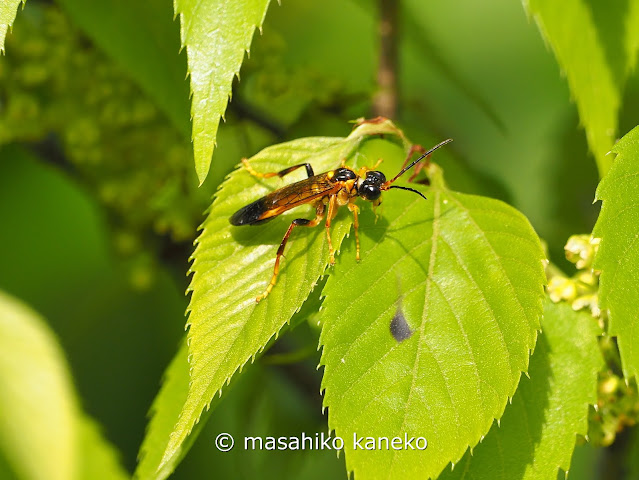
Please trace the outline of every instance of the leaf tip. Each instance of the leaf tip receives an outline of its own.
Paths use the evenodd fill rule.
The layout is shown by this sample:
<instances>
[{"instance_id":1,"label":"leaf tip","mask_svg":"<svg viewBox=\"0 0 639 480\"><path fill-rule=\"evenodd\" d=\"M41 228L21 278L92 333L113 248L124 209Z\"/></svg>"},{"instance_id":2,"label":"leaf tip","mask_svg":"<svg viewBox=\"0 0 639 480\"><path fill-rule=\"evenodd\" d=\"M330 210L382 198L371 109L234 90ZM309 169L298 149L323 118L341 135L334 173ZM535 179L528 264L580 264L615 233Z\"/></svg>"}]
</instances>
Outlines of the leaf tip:
<instances>
[{"instance_id":1,"label":"leaf tip","mask_svg":"<svg viewBox=\"0 0 639 480\"><path fill-rule=\"evenodd\" d=\"M200 170L197 172L198 180L198 187L201 187L205 181L208 175L208 165L207 168L202 170Z\"/></svg>"}]
</instances>

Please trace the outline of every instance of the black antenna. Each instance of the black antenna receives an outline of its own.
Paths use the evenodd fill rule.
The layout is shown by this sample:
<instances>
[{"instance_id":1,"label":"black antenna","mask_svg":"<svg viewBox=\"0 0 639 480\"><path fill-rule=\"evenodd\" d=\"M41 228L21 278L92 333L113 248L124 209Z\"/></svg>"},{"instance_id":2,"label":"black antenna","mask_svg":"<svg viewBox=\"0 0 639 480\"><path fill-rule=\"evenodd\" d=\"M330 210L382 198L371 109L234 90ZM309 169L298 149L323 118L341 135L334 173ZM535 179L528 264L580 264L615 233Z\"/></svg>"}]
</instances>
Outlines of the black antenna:
<instances>
[{"instance_id":1,"label":"black antenna","mask_svg":"<svg viewBox=\"0 0 639 480\"><path fill-rule=\"evenodd\" d=\"M428 156L436 150L445 145L453 141L454 140L450 139L445 140L433 147L414 161L409 165L401 170L394 178L387 183L388 185L392 183L403 174L424 158ZM401 188L399 187L390 187L393 188ZM412 190L418 193L416 190ZM406 187L402 189L407 189Z\"/></svg>"},{"instance_id":2,"label":"black antenna","mask_svg":"<svg viewBox=\"0 0 639 480\"><path fill-rule=\"evenodd\" d=\"M422 193L417 190L408 187L398 186L390 186L389 189L393 189L393 188L405 190L410 191L416 193L426 200L428 199L422 194Z\"/></svg>"}]
</instances>

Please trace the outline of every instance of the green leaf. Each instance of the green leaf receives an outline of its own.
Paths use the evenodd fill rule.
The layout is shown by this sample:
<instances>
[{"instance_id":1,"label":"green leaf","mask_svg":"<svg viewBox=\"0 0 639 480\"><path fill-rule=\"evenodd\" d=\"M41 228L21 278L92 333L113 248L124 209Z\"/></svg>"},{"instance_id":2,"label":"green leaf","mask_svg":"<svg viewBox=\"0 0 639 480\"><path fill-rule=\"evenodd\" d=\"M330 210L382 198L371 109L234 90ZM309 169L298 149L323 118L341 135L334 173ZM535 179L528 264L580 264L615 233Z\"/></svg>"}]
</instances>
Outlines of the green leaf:
<instances>
[{"instance_id":1,"label":"green leaf","mask_svg":"<svg viewBox=\"0 0 639 480\"><path fill-rule=\"evenodd\" d=\"M499 418L528 364L529 352L534 346L542 310L544 276L543 252L538 238L526 218L515 209L497 200L451 192L445 187L439 166L429 165L430 188L425 192L428 200L397 191L386 193L383 215L375 224L369 210L362 210L360 232L363 261L356 265L352 245L340 257L340 264L326 284L321 341L323 348L325 403L329 411L329 427L344 439L347 467L358 478L435 478L450 461L457 462L469 445L473 447L490 428L494 418ZM427 451L385 449L370 451L354 448L353 437L415 438L424 437L428 443ZM391 335L390 324L399 320L413 333L401 342Z\"/></svg>"},{"instance_id":2,"label":"green leaf","mask_svg":"<svg viewBox=\"0 0 639 480\"><path fill-rule=\"evenodd\" d=\"M139 463L134 476L138 479L163 479L169 476L186 455L199 435L208 418L201 418L185 441L173 454L171 458L162 463L163 455L167 447L173 428L176 424L187 397L190 381L187 345L184 341L166 371L161 389L156 397L150 410L151 419L139 454ZM316 312L319 306L319 292L312 293L302 307L291 320L291 326L307 319L312 312ZM213 405L220 400L219 396L213 399L208 411L203 415L207 417L213 410ZM268 363L273 363L274 356L270 354ZM239 376L234 376L231 381L232 386ZM250 392L249 396L255 399L255 392ZM257 382L251 381L254 389ZM246 410L242 418L246 421ZM257 435L248 431L247 435ZM223 453L224 457L228 457L228 453Z\"/></svg>"},{"instance_id":3,"label":"green leaf","mask_svg":"<svg viewBox=\"0 0 639 480\"><path fill-rule=\"evenodd\" d=\"M309 449L307 444L305 449L278 451L244 448L244 437L300 437L302 431L309 437L321 432L326 433L326 426L316 402L309 401L309 392L301 387L299 378L291 378L289 373L279 368L265 367L259 359L242 374L230 392L225 395L190 452L188 457L176 472L182 478L202 478L202 472L214 472L213 477L219 479L271 479L320 480L345 478L343 455L338 459L334 450ZM235 446L230 452L221 452L214 447L216 437L223 432L231 434L235 440ZM318 374L310 361L296 364L296 370L314 384Z\"/></svg>"},{"instance_id":4,"label":"green leaf","mask_svg":"<svg viewBox=\"0 0 639 480\"><path fill-rule=\"evenodd\" d=\"M8 29L13 23L15 19L18 7L22 4L26 4L26 0L3 0L0 4L0 53L4 53L4 45L5 39Z\"/></svg>"},{"instance_id":5,"label":"green leaf","mask_svg":"<svg viewBox=\"0 0 639 480\"><path fill-rule=\"evenodd\" d=\"M243 0L232 2L221 0L174 0L175 13L180 15L182 45L187 48L188 69L191 79L192 102L191 113L193 124L192 134L196 171L201 184L205 179L209 170L211 158L214 149L220 117L224 114L230 96L234 77L238 74L246 51L248 51L255 29L261 27L270 0Z\"/></svg>"},{"instance_id":6,"label":"green leaf","mask_svg":"<svg viewBox=\"0 0 639 480\"><path fill-rule=\"evenodd\" d=\"M235 211L275 189L305 177L304 169L286 176L284 180L276 178L259 180L243 168L232 173L218 192L197 242L191 270L194 274L189 290L193 292L189 308L189 353L191 369L191 381L187 398L164 455L162 467L178 452L205 407L239 369L258 354L300 308L324 272L328 259L328 246L324 227L311 229L299 228L293 232L287 245L276 286L268 297L257 304L256 297L263 292L271 279L276 251L288 227L295 218L313 218L315 213L309 205L285 213L265 225L236 227L230 225L229 218ZM292 165L310 162L317 173L337 168L341 159L366 158L366 152L358 148L370 135L383 133L399 135L405 150L405 140L390 122L361 124L346 138L311 137L272 146L263 150L249 160L252 167L259 172L278 171ZM331 232L334 247L337 251L351 224L350 212L340 211L332 223ZM365 144L372 147L369 158L381 158L381 145L398 146L386 141L378 140Z\"/></svg>"},{"instance_id":7,"label":"green leaf","mask_svg":"<svg viewBox=\"0 0 639 480\"><path fill-rule=\"evenodd\" d=\"M173 451L171 457L163 458L173 429L178 421L181 412L186 400L190 382L187 343L184 341L166 370L161 389L154 400L149 413L150 420L144 440L140 448L138 465L134 474L134 478L143 480L148 479L164 479L170 476L181 461L185 457L206 421L202 417L191 433L181 445ZM212 403L216 403L220 397L213 399ZM212 408L205 415L211 414Z\"/></svg>"},{"instance_id":8,"label":"green leaf","mask_svg":"<svg viewBox=\"0 0 639 480\"><path fill-rule=\"evenodd\" d=\"M78 443L78 433L74 418L76 403L63 354L52 334L37 314L4 293L0 292L0 389L0 446L20 478L35 479L65 479L74 478Z\"/></svg>"},{"instance_id":9,"label":"green leaf","mask_svg":"<svg viewBox=\"0 0 639 480\"><path fill-rule=\"evenodd\" d=\"M597 372L605 366L596 337L601 333L595 320L588 314L576 312L566 303L555 304L546 299L542 324L543 332L540 336L530 362L529 377L522 380L511 404L507 407L499 425L494 425L482 443L475 448L472 455L468 452L453 471L447 470L438 478L442 480L476 478L485 478L510 480L521 479L537 480L541 479L556 480L559 467L568 473L577 434L586 436L588 429L588 406L595 403L597 398Z\"/></svg>"},{"instance_id":10,"label":"green leaf","mask_svg":"<svg viewBox=\"0 0 639 480\"><path fill-rule=\"evenodd\" d=\"M118 463L114 450L99 434L95 426L79 409L64 356L53 334L37 314L0 290L0 397L0 450L18 477L26 479L61 479L106 478L111 479L128 478ZM96 475L84 476L88 472L100 472Z\"/></svg>"},{"instance_id":11,"label":"green leaf","mask_svg":"<svg viewBox=\"0 0 639 480\"><path fill-rule=\"evenodd\" d=\"M613 144L618 126L618 117L624 80L634 64L639 41L636 26L639 21L639 8L635 2L600 2L596 0L567 0L559 2L552 0L524 0L525 8L535 19L544 37L552 47L560 67L565 74L572 94L575 98L581 121L585 128L589 146L595 157L601 178L607 172L612 161L611 156L606 156Z\"/></svg>"},{"instance_id":12,"label":"green leaf","mask_svg":"<svg viewBox=\"0 0 639 480\"><path fill-rule=\"evenodd\" d=\"M602 239L595 259L594 268L601 270L599 295L602 308L607 308L609 312L609 334L617 337L624 373L628 380L639 373L639 292L637 288L637 278L639 278L639 246L637 228L639 223L639 128L638 126L618 141L613 150L617 155L610 171L601 181L596 193L596 198L603 201L601 211L592 235Z\"/></svg>"},{"instance_id":13,"label":"green leaf","mask_svg":"<svg viewBox=\"0 0 639 480\"><path fill-rule=\"evenodd\" d=\"M82 415L79 420L80 449L79 454L79 465L77 478L80 480L88 479L95 480L122 480L129 479L130 475L123 469L120 463L119 454L103 437L98 424L91 419L87 415Z\"/></svg>"},{"instance_id":14,"label":"green leaf","mask_svg":"<svg viewBox=\"0 0 639 480\"><path fill-rule=\"evenodd\" d=\"M165 373L162 386L154 401L149 413L151 417L146 434L139 453L139 462L133 477L140 479L163 479L168 477L173 471L188 449L188 445L182 445L176 450L171 458L166 460L160 470L161 460L169 439L186 399L190 379L189 375L188 352L186 342L183 342L167 369Z\"/></svg>"},{"instance_id":15,"label":"green leaf","mask_svg":"<svg viewBox=\"0 0 639 480\"><path fill-rule=\"evenodd\" d=\"M189 138L189 125L188 85L186 81L186 59L184 55L179 55L179 26L174 20L169 2L112 0L93 0L89 2L81 0L59 0L69 15L97 45L115 60L161 108L174 125L185 137Z\"/></svg>"},{"instance_id":16,"label":"green leaf","mask_svg":"<svg viewBox=\"0 0 639 480\"><path fill-rule=\"evenodd\" d=\"M207 421L202 418L184 442L175 449L170 457L163 458L173 429L178 421L181 412L186 400L190 382L187 343L184 341L166 370L160 391L154 400L149 413L151 417L146 434L139 453L139 462L134 475L135 479L165 479L170 475L185 456L198 436L199 431ZM213 402L219 400L214 398Z\"/></svg>"}]
</instances>

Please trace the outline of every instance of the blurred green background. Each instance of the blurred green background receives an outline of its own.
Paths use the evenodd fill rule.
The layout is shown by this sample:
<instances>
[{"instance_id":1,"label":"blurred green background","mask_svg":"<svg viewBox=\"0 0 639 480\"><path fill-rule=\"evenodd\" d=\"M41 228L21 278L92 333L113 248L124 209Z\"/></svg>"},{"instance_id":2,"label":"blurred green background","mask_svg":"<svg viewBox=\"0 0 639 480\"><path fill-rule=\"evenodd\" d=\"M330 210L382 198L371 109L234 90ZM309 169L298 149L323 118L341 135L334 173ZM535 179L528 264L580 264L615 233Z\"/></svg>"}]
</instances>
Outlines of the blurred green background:
<instances>
[{"instance_id":1,"label":"blurred green background","mask_svg":"<svg viewBox=\"0 0 639 480\"><path fill-rule=\"evenodd\" d=\"M189 104L185 54L179 52L179 24L172 20L172 1L141 1L134 7L117 0L95 0L87 9L79 0L29 1L17 18L0 65L0 288L29 304L46 318L65 350L84 409L101 424L105 435L120 451L124 466L132 472L145 429L147 412L160 384L162 374L184 335L188 260L197 228L217 186L239 161L270 144L303 136L346 136L350 130L348 120L371 116L377 64L377 4L362 0L312 2L292 0L270 6L261 35L257 32L219 133L209 178L198 190L189 138ZM428 147L450 136L456 141L436 155L450 185L457 190L499 198L521 209L547 244L553 261L564 266L563 245L570 234L591 231L599 208L592 203L598 176L566 84L553 56L519 2L505 0L440 2L405 1L401 2L398 123L413 141ZM304 362L275 366L266 354L226 396L174 478L199 478L198 471L216 472L223 478L335 478L344 477L343 460L328 452L266 455L216 452L212 443L217 432L273 436L325 431L327 422L321 411L316 331L305 323L275 344L274 352L283 353L312 348ZM639 107L639 83L632 77L623 102L620 136L634 126L631 116ZM576 468L588 471L594 455L579 453ZM154 49L157 55L136 64L134 54ZM157 73L154 89L140 79Z\"/></svg>"}]
</instances>

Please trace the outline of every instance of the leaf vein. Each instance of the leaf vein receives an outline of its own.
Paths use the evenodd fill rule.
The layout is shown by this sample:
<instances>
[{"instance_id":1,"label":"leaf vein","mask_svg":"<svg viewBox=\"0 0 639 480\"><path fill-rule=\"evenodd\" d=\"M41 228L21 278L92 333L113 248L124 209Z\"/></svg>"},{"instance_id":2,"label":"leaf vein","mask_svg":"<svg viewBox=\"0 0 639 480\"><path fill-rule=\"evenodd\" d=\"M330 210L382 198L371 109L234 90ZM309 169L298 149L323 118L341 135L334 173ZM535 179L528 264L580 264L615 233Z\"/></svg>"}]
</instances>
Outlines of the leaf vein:
<instances>
[{"instance_id":1,"label":"leaf vein","mask_svg":"<svg viewBox=\"0 0 639 480\"><path fill-rule=\"evenodd\" d=\"M451 245L442 238L442 242L449 248L457 262L464 272L469 280L476 287L480 294L484 304L488 307L492 317L492 319L497 328L497 332L499 333L499 338L508 358L508 363L511 364L511 355L500 324L498 320L492 305L477 281L470 272L459 254L453 249Z\"/></svg>"},{"instance_id":2,"label":"leaf vein","mask_svg":"<svg viewBox=\"0 0 639 480\"><path fill-rule=\"evenodd\" d=\"M525 318L529 318L527 313L517 294L517 290L512 283L511 279L506 273L505 267L503 266L500 255L497 253L484 232L471 214L469 209L464 206L459 199L451 195L451 197L456 204L463 210L467 211L468 217L484 239L484 240L489 247L493 254L496 260L500 265L503 271L508 282L508 286L509 286L513 295L517 300L521 312Z\"/></svg>"}]
</instances>

